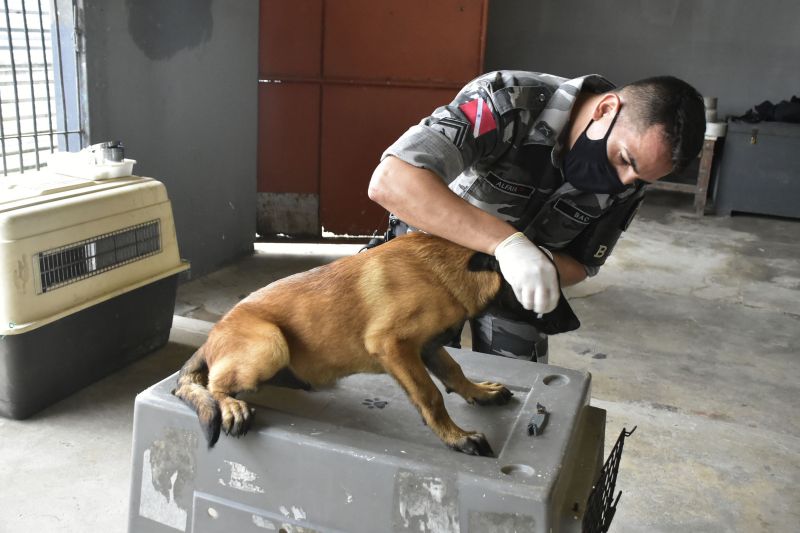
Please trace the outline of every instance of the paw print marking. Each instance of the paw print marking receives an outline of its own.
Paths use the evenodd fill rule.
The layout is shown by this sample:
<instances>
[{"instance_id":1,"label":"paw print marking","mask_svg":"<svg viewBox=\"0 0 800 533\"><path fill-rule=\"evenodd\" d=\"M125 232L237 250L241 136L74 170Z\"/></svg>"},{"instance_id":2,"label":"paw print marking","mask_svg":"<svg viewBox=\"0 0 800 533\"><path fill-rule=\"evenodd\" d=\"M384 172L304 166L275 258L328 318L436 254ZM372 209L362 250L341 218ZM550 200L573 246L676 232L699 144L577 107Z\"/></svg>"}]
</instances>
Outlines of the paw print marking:
<instances>
[{"instance_id":1,"label":"paw print marking","mask_svg":"<svg viewBox=\"0 0 800 533\"><path fill-rule=\"evenodd\" d=\"M363 400L362 405L364 405L370 409L376 408L381 409L385 408L388 404L389 401L381 400L377 398L368 399Z\"/></svg>"}]
</instances>

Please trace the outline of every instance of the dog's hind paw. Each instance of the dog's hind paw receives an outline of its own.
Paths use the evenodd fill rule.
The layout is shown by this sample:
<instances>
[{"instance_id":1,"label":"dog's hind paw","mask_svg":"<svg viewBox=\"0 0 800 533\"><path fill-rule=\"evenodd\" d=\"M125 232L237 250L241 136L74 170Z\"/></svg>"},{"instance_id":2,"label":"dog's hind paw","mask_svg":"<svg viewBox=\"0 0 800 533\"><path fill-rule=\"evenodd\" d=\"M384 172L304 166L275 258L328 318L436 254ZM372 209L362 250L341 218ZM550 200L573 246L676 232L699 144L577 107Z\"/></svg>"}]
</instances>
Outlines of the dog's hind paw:
<instances>
[{"instance_id":1,"label":"dog's hind paw","mask_svg":"<svg viewBox=\"0 0 800 533\"><path fill-rule=\"evenodd\" d=\"M495 457L494 453L485 436L481 433L478 433L468 433L456 441L451 447L456 450L469 455L473 455L489 457Z\"/></svg>"},{"instance_id":2,"label":"dog's hind paw","mask_svg":"<svg viewBox=\"0 0 800 533\"><path fill-rule=\"evenodd\" d=\"M227 435L239 437L246 434L250 427L253 417L253 410L243 401L229 397L219 402L222 415L222 428Z\"/></svg>"}]
</instances>

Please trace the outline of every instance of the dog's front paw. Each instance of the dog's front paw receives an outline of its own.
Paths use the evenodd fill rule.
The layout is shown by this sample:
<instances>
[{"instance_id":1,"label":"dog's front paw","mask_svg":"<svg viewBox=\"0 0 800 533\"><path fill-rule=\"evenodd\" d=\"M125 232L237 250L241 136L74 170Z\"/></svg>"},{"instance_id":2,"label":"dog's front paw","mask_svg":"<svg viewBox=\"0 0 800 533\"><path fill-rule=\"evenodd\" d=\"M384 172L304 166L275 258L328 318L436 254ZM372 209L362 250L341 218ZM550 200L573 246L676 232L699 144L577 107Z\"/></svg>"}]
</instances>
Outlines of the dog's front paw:
<instances>
[{"instance_id":1,"label":"dog's front paw","mask_svg":"<svg viewBox=\"0 0 800 533\"><path fill-rule=\"evenodd\" d=\"M485 436L481 433L471 432L458 439L450 446L456 450L471 455L475 455L489 457L494 457L494 453Z\"/></svg>"},{"instance_id":2,"label":"dog's front paw","mask_svg":"<svg viewBox=\"0 0 800 533\"><path fill-rule=\"evenodd\" d=\"M488 382L476 384L480 392L472 397L474 403L481 405L504 405L508 403L513 395L511 391L501 384Z\"/></svg>"}]
</instances>

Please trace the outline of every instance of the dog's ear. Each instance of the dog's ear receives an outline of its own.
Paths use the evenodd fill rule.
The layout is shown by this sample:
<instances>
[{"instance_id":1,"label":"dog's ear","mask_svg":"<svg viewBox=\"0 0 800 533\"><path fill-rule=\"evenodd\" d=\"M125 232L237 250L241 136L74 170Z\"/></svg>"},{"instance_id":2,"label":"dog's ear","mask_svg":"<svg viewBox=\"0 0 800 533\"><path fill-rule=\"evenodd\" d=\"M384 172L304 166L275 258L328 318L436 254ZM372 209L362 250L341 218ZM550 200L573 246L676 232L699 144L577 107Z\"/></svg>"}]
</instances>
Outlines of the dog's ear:
<instances>
[{"instance_id":1,"label":"dog's ear","mask_svg":"<svg viewBox=\"0 0 800 533\"><path fill-rule=\"evenodd\" d=\"M475 252L470 258L468 262L468 270L472 272L489 271L500 272L499 262L497 260L494 256L480 252Z\"/></svg>"}]
</instances>

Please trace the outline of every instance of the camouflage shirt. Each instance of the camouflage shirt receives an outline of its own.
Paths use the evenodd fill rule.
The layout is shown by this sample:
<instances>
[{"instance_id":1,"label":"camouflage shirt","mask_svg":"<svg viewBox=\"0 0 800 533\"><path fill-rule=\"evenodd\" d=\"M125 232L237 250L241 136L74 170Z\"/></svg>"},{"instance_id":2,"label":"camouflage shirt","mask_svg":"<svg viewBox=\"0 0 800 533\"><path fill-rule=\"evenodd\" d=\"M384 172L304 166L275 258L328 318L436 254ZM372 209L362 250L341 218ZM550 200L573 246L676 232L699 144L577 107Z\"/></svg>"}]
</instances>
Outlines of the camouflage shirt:
<instances>
[{"instance_id":1,"label":"camouflage shirt","mask_svg":"<svg viewBox=\"0 0 800 533\"><path fill-rule=\"evenodd\" d=\"M601 76L591 75L570 80L546 74L520 71L499 71L485 74L468 83L450 104L440 107L418 124L412 127L384 152L383 156L392 155L412 165L430 170L440 176L454 192L470 203L512 224L538 244L556 250L565 250L588 267L587 272L593 275L604 261L622 231L632 217L643 191L633 186L616 195L588 193L577 190L565 181L561 169L561 153L572 108L580 91L602 93L615 87ZM577 251L569 245L580 240L592 248ZM626 211L621 218L603 216L616 209ZM585 238L591 232L592 239Z\"/></svg>"}]
</instances>

